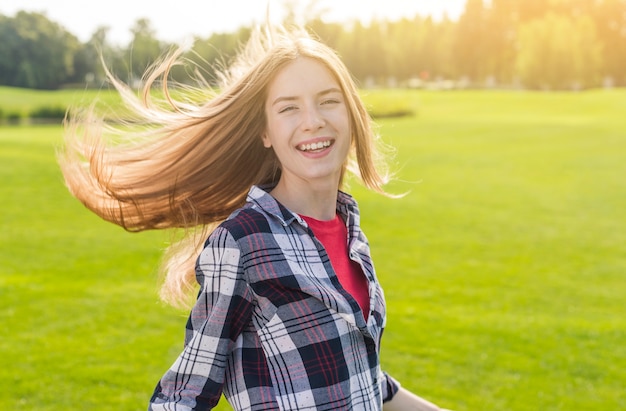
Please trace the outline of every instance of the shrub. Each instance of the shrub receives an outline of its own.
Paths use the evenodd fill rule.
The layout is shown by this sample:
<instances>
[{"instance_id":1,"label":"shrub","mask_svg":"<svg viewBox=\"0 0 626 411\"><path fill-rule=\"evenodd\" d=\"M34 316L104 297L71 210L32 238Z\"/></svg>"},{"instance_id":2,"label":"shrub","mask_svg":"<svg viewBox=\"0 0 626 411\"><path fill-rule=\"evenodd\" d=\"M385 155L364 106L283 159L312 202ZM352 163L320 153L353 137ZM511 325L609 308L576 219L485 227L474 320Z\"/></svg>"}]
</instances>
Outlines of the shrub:
<instances>
[{"instance_id":1,"label":"shrub","mask_svg":"<svg viewBox=\"0 0 626 411\"><path fill-rule=\"evenodd\" d=\"M416 102L406 91L400 90L370 90L362 95L364 102L371 117L375 119L399 117L411 117L417 115Z\"/></svg>"},{"instance_id":2,"label":"shrub","mask_svg":"<svg viewBox=\"0 0 626 411\"><path fill-rule=\"evenodd\" d=\"M381 110L375 109L369 110L370 116L374 119L386 118L403 117L413 116L416 114L413 110L406 108L394 108L396 109Z\"/></svg>"},{"instance_id":3,"label":"shrub","mask_svg":"<svg viewBox=\"0 0 626 411\"><path fill-rule=\"evenodd\" d=\"M30 118L34 119L57 120L62 120L65 116L66 108L59 106L43 106L33 110L30 114Z\"/></svg>"},{"instance_id":4,"label":"shrub","mask_svg":"<svg viewBox=\"0 0 626 411\"><path fill-rule=\"evenodd\" d=\"M10 112L6 114L6 118L7 122L12 123L19 123L22 118L22 114L19 112Z\"/></svg>"}]
</instances>

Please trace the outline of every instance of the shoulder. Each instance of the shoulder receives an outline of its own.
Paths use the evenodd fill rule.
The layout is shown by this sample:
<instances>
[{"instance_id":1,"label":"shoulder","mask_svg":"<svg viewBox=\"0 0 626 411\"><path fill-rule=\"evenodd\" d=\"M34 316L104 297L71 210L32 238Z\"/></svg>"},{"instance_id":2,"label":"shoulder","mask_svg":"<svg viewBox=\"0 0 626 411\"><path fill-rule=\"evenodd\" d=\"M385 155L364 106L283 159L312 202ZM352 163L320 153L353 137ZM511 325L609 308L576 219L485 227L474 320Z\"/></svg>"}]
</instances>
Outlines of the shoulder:
<instances>
[{"instance_id":1,"label":"shoulder","mask_svg":"<svg viewBox=\"0 0 626 411\"><path fill-rule=\"evenodd\" d=\"M223 230L227 230L236 242L251 235L260 234L272 234L272 230L267 215L253 208L245 207L238 210L219 226Z\"/></svg>"},{"instance_id":2,"label":"shoulder","mask_svg":"<svg viewBox=\"0 0 626 411\"><path fill-rule=\"evenodd\" d=\"M269 224L265 215L251 208L245 207L236 211L212 231L206 240L200 255L199 263L207 265L216 261L228 261L232 262L240 259L241 255L247 254L251 248L256 247L260 244L268 243L268 237L273 237Z\"/></svg>"},{"instance_id":3,"label":"shoulder","mask_svg":"<svg viewBox=\"0 0 626 411\"><path fill-rule=\"evenodd\" d=\"M271 217L256 209L244 207L234 213L225 221L220 224L210 235L205 245L205 251L213 249L211 252L217 254L228 252L231 260L235 261L235 256L239 263L245 265L254 260L260 255L265 255L272 250L280 249L277 238L279 228L269 220ZM215 248L221 249L215 252Z\"/></svg>"}]
</instances>

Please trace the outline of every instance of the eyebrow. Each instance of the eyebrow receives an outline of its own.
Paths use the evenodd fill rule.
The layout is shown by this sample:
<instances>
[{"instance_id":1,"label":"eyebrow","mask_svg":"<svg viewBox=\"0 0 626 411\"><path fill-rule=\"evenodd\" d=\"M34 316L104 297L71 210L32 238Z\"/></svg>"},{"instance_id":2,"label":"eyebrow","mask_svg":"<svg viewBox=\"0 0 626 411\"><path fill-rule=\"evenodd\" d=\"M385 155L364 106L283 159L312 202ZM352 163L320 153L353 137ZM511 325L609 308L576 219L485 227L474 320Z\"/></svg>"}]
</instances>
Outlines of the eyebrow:
<instances>
[{"instance_id":1,"label":"eyebrow","mask_svg":"<svg viewBox=\"0 0 626 411\"><path fill-rule=\"evenodd\" d=\"M281 102L288 101L294 101L298 99L298 97L296 96L282 96L277 98L272 102L272 106L273 106ZM333 87L328 89L321 91L315 95L319 97L334 93L338 93L342 94L341 90L339 88Z\"/></svg>"}]
</instances>

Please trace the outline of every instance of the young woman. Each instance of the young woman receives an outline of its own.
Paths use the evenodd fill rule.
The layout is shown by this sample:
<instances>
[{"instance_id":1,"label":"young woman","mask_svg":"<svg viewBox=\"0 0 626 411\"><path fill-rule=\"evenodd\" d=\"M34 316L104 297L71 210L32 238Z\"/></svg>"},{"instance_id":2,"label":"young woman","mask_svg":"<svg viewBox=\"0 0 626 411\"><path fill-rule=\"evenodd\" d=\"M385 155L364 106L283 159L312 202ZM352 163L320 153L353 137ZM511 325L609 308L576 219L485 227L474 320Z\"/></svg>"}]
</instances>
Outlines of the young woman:
<instances>
[{"instance_id":1,"label":"young woman","mask_svg":"<svg viewBox=\"0 0 626 411\"><path fill-rule=\"evenodd\" d=\"M170 253L162 295L170 301L181 301L197 279L200 288L188 321L184 350L158 383L150 402L150 410L208 410L216 405L222 393L235 410L382 410L418 410L440 409L409 392L381 370L379 358L381 338L386 319L384 297L372 263L367 239L360 228L358 204L341 189L346 171L351 171L369 188L382 193L386 175L379 169L377 143L369 118L347 69L333 51L303 32L277 29L255 32L238 59L223 75L218 94L199 106L176 102L167 92L167 75L177 56L166 59L148 78L143 102L135 101L126 87L112 80L149 129L120 143L106 144L107 126L90 112L82 121L77 116L67 124L67 144L60 161L69 190L96 214L129 230L200 227L209 239L192 232ZM148 90L161 77L171 111L153 104ZM126 127L126 134L137 128L136 124Z\"/></svg>"}]
</instances>

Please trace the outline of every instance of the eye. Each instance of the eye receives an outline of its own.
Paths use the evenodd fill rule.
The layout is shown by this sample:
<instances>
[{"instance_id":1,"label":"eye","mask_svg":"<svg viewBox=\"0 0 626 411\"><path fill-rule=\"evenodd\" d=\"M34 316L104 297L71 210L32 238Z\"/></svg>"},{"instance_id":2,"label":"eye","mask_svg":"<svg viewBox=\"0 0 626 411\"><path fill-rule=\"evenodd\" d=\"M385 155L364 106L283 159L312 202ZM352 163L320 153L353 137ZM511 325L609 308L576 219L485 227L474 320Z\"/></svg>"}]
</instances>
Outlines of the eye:
<instances>
[{"instance_id":1,"label":"eye","mask_svg":"<svg viewBox=\"0 0 626 411\"><path fill-rule=\"evenodd\" d=\"M280 109L278 112L279 113L283 113L297 109L297 106L293 105L290 105Z\"/></svg>"},{"instance_id":2,"label":"eye","mask_svg":"<svg viewBox=\"0 0 626 411\"><path fill-rule=\"evenodd\" d=\"M328 99L327 99L322 102L323 105L336 104L338 104L342 102L338 99L332 98Z\"/></svg>"}]
</instances>

